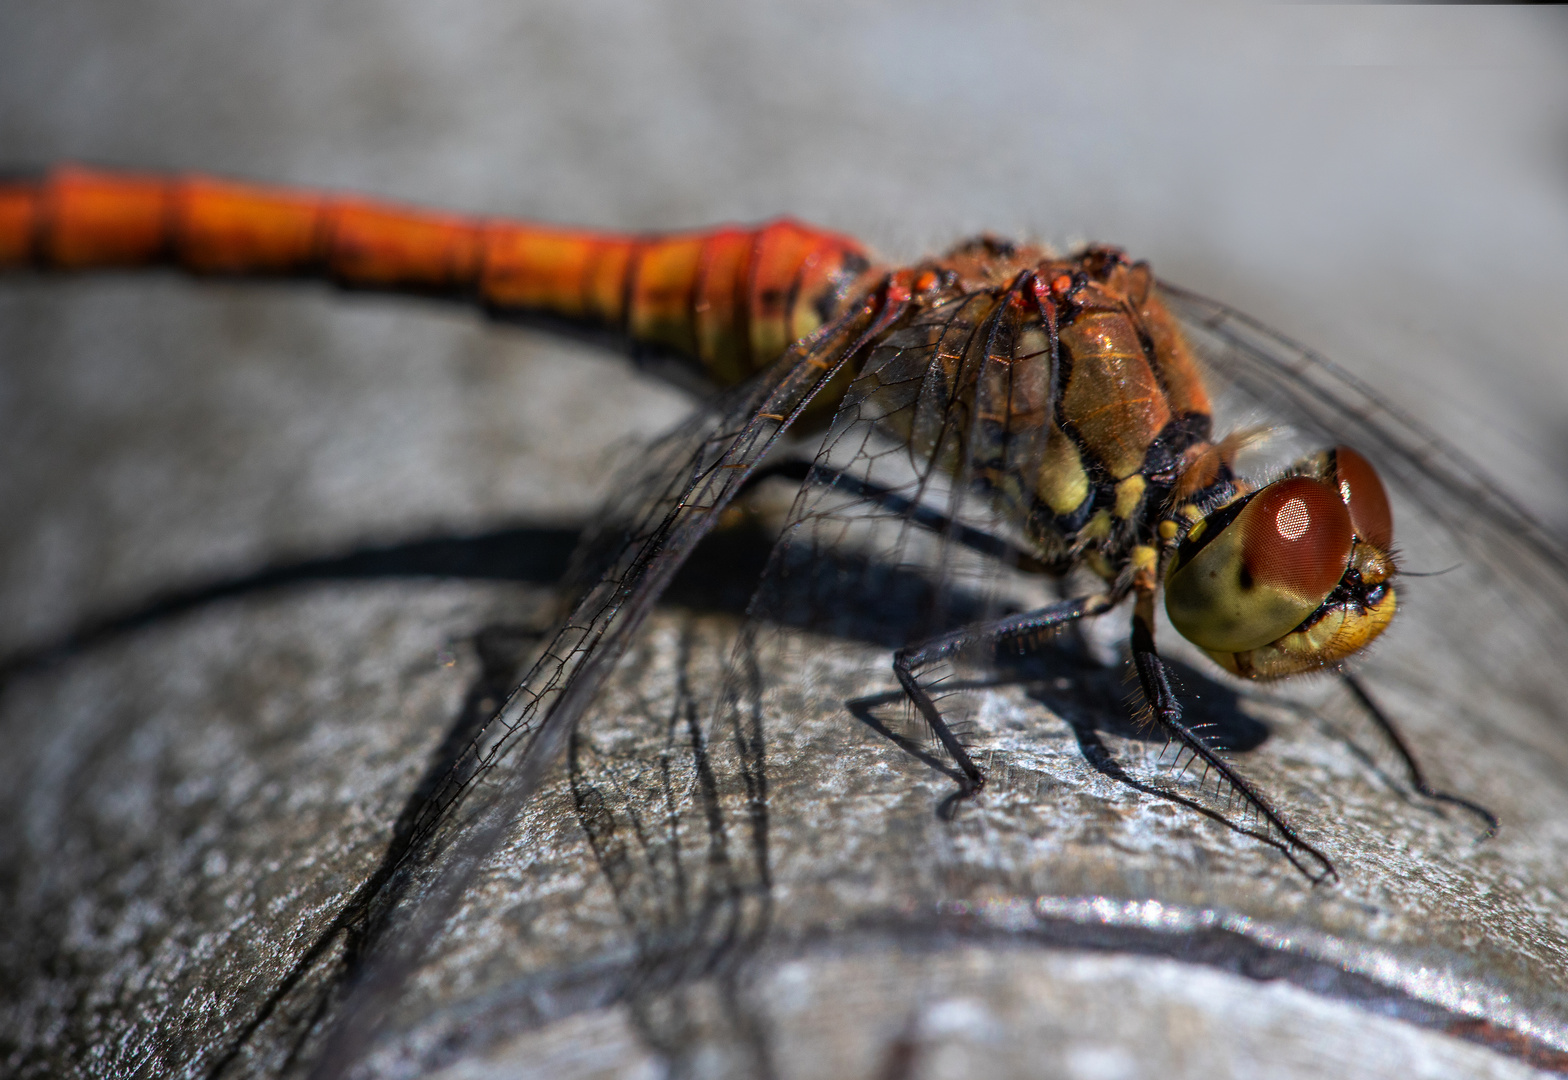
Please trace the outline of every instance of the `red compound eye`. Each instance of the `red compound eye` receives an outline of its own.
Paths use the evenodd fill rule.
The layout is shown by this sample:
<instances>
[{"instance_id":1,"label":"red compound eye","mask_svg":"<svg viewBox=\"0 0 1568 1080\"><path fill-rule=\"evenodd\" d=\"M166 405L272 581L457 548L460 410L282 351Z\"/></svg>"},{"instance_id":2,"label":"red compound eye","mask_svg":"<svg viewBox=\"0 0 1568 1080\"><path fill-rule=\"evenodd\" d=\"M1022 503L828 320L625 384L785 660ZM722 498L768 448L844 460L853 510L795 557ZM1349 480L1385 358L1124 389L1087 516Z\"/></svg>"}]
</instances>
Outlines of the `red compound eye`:
<instances>
[{"instance_id":1,"label":"red compound eye","mask_svg":"<svg viewBox=\"0 0 1568 1080\"><path fill-rule=\"evenodd\" d=\"M1353 530L1350 515L1339 494L1326 484L1300 475L1279 481L1258 492L1235 522L1244 529L1241 553L1246 573L1257 586L1285 590L1318 604L1340 583L1351 552Z\"/></svg>"},{"instance_id":2,"label":"red compound eye","mask_svg":"<svg viewBox=\"0 0 1568 1080\"><path fill-rule=\"evenodd\" d=\"M1393 515L1386 492L1373 466L1361 455L1351 448L1341 445L1334 449L1339 493L1348 510L1356 535L1362 539L1386 551L1393 543Z\"/></svg>"}]
</instances>

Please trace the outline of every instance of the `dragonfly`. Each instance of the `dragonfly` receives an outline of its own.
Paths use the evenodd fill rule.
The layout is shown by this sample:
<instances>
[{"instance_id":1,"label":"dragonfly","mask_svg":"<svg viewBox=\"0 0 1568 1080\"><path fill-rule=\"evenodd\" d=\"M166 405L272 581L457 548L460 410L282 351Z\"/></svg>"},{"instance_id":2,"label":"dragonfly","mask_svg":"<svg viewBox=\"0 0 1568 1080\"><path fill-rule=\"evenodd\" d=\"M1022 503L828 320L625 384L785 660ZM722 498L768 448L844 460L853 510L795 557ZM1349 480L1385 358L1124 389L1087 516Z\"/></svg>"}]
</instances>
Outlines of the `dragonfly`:
<instances>
[{"instance_id":1,"label":"dragonfly","mask_svg":"<svg viewBox=\"0 0 1568 1080\"><path fill-rule=\"evenodd\" d=\"M961 724L943 709L944 686L963 657L1034 654L1071 627L1130 606L1128 652L1146 720L1316 879L1335 876L1332 859L1308 841L1185 712L1169 665L1156 644L1160 599L1171 627L1234 677L1263 683L1323 672L1342 680L1399 754L1414 791L1471 812L1490 836L1499 822L1479 803L1434 787L1353 663L1394 621L1402 589L1394 516L1441 538L1515 616L1560 612L1566 559L1549 534L1462 454L1374 395L1342 369L1229 308L1161 281L1117 248L1093 245L1068 255L985 236L907 268L885 267L854 239L791 221L672 234L624 235L453 215L352 196L185 176L65 168L0 185L0 269L70 271L173 265L196 275L322 277L347 288L437 295L474 303L493 315L589 327L680 363L724 393L651 451L625 479L576 559L575 599L531 670L422 809L412 836L429 836L478 783L510 759L513 788L530 791L666 587L702 539L775 479L793 482L797 492L749 611L754 623L787 620L825 628L858 604L894 604L895 569L918 565L926 577L890 666L907 722L889 719L872 698L849 703L852 714L954 786L937 811L950 817L988 782ZM1267 480L1248 479L1236 464L1264 431L1214 432L1215 386L1319 442Z\"/></svg>"},{"instance_id":2,"label":"dragonfly","mask_svg":"<svg viewBox=\"0 0 1568 1080\"><path fill-rule=\"evenodd\" d=\"M854 638L872 621L887 648L877 678L897 688L845 701L845 714L950 785L934 810L953 818L995 786L995 758L981 755L985 726L961 711L969 669L1004 673L1057 650L1092 652L1088 625L1124 616L1130 624L1121 660L1130 670L1140 715L1275 847L1316 882L1336 877L1335 864L1234 762L1181 689L1181 659L1214 665L1244 686L1278 688L1337 679L1388 741L1413 793L1476 817L1483 838L1499 827L1485 805L1432 784L1384 701L1426 700L1504 728L1557 721L1565 689L1559 659L1568 647L1568 559L1555 539L1464 454L1326 359L1228 307L1165 282L1115 248L1094 245L1066 255L984 236L909 267L886 267L854 239L791 221L672 234L626 235L449 214L346 195L217 179L65 167L0 183L0 270L34 274L174 266L195 275L325 279L345 288L452 298L503 319L596 331L716 390L689 420L637 456L583 540L565 585L564 613L504 706L479 727L398 833L399 860L445 845L447 870L423 898L400 948L416 956L540 785L677 573L710 536L761 525L771 547L714 710L755 709L764 636L784 627ZM361 983L336 1036L336 1061L352 1060L415 962L406 958ZM1246 422L1229 433L1213 429L1223 414ZM238 1048L266 1017L263 1009L232 1044ZM1265 451L1285 460L1248 468Z\"/></svg>"}]
</instances>

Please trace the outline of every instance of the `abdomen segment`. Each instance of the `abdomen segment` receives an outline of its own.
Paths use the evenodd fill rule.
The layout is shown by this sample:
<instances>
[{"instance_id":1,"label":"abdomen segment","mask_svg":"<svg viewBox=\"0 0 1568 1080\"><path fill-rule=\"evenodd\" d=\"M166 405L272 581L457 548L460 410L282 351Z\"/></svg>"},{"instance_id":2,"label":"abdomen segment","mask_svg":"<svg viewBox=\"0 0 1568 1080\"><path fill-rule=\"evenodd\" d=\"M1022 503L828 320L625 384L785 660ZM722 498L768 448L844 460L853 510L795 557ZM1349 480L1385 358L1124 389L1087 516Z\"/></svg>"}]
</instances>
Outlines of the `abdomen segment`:
<instances>
[{"instance_id":1,"label":"abdomen segment","mask_svg":"<svg viewBox=\"0 0 1568 1080\"><path fill-rule=\"evenodd\" d=\"M658 235L613 234L511 221L475 219L350 196L240 183L201 176L120 173L65 167L38 180L0 182L0 268L50 268L70 271L172 264L195 274L321 277L351 288L424 292L472 300L498 312L543 315L618 331L639 345L663 348L694 359L721 386L739 382L837 313L865 282L872 266L862 247L845 237L783 219L757 227Z\"/></svg>"}]
</instances>

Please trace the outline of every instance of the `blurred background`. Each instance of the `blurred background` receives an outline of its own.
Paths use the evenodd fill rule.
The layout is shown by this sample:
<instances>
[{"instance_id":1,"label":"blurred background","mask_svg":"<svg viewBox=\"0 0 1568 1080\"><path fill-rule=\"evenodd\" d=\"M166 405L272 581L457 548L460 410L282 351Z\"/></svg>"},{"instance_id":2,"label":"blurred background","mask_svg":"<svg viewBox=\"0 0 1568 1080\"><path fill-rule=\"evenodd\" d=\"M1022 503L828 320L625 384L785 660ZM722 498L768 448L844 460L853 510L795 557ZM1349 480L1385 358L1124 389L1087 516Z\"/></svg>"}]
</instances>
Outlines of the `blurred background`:
<instances>
[{"instance_id":1,"label":"blurred background","mask_svg":"<svg viewBox=\"0 0 1568 1080\"><path fill-rule=\"evenodd\" d=\"M471 211L627 229L671 229L789 214L859 235L891 259L912 258L980 230L1065 244L1091 239L1122 244L1172 280L1228 301L1330 355L1473 453L1548 521L1568 522L1568 303L1568 14L1550 8L1334 7L861 3L572 3L248 0L65 0L0 9L0 162L17 168L70 160L338 187ZM621 436L667 426L686 404L614 357L426 302L334 295L322 286L195 284L171 275L5 280L0 297L0 649L51 636L80 618L174 583L247 569L268 558L517 517L577 519L595 502L603 450Z\"/></svg>"}]
</instances>

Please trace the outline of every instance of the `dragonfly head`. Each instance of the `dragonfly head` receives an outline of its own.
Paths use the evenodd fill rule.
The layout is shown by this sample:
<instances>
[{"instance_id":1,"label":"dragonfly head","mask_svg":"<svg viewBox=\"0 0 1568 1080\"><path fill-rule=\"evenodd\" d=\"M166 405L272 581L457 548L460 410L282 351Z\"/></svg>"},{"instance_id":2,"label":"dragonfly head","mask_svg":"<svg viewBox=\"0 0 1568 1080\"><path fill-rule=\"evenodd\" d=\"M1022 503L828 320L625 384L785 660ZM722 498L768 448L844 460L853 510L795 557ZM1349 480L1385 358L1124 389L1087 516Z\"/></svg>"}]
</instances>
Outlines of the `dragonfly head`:
<instances>
[{"instance_id":1,"label":"dragonfly head","mask_svg":"<svg viewBox=\"0 0 1568 1080\"><path fill-rule=\"evenodd\" d=\"M1252 678L1269 679L1332 666L1366 646L1387 627L1395 611L1392 513L1386 492L1372 465L1356 451L1340 445L1299 461L1290 474L1213 510L1190 529L1169 562L1165 580L1165 606L1174 628L1233 673Z\"/></svg>"}]
</instances>

